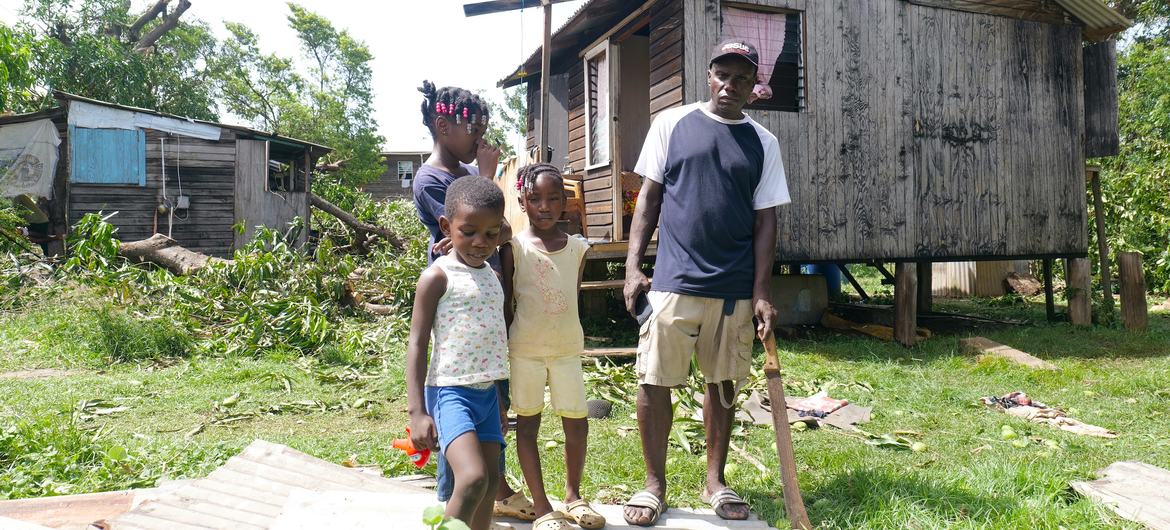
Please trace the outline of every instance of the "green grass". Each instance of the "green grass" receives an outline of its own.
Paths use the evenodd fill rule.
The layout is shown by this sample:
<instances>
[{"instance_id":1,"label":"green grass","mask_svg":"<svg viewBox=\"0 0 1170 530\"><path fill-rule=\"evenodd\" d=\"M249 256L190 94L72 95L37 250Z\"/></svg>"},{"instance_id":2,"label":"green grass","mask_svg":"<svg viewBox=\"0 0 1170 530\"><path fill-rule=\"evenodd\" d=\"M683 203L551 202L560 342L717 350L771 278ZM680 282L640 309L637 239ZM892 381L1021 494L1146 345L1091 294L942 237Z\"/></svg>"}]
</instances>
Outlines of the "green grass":
<instances>
[{"instance_id":1,"label":"green grass","mask_svg":"<svg viewBox=\"0 0 1170 530\"><path fill-rule=\"evenodd\" d=\"M939 302L941 309L1028 320L1031 325L984 330L979 333L1061 366L1061 372L1036 372L1003 363L978 364L957 352L958 336L938 336L911 350L859 336L819 333L816 340L783 341L781 355L789 395L831 385L831 394L874 408L873 421L861 427L875 434L913 430L909 437L927 445L921 453L868 446L859 438L831 428L794 432L801 484L811 519L823 528L1137 528L1071 492L1068 485L1117 460L1139 460L1170 469L1170 316L1152 312L1150 332L1139 334L1104 328L1081 329L1044 322L1042 303ZM259 358L166 355L158 362L134 356L116 358L98 342L83 340L99 327L102 306L49 299L0 316L0 372L30 368L69 368L80 372L65 378L0 380L0 453L0 498L95 491L147 485L159 478L201 477L258 437L285 444L336 463L350 458L383 466L388 475L412 473L414 468L388 444L405 427L402 340L382 333L389 323L359 322L352 325L377 338L374 352L322 354L312 358L278 352ZM611 418L591 422L590 449L583 490L594 500L619 503L641 487L643 465L630 397L635 389L630 365L606 369L589 391L619 398ZM734 442L771 468L764 474L733 452L730 481L761 516L780 527L785 526L771 428L748 426ZM975 402L981 396L1002 394L1017 389L1120 434L1113 440L1082 437L986 410ZM697 506L704 471L699 438L692 455L675 443L669 452L671 505ZM553 495L564 494L560 448L544 450L546 481ZM127 409L87 419L78 414L78 403L91 399ZM1020 449L999 438L1004 423L1033 442ZM628 322L598 324L595 331L626 338ZM546 415L541 438L562 440L558 421ZM508 450L511 483L520 485L514 451Z\"/></svg>"}]
</instances>

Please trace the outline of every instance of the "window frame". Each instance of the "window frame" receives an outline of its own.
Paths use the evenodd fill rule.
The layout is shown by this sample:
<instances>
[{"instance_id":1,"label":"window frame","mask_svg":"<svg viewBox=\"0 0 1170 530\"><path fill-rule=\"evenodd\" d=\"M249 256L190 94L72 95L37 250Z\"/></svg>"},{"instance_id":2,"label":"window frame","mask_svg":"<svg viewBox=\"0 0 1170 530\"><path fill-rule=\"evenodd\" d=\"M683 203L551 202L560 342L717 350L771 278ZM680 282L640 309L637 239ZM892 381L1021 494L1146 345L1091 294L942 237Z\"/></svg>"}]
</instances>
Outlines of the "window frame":
<instances>
[{"instance_id":1,"label":"window frame","mask_svg":"<svg viewBox=\"0 0 1170 530\"><path fill-rule=\"evenodd\" d=\"M797 15L799 19L799 57L800 61L797 66L798 75L796 90L796 109L776 108L772 106L765 106L755 103L745 104L745 110L793 113L805 113L809 111L809 94L807 88L808 79L807 42L807 12L803 10L751 3L731 1L721 1L720 6L720 15L722 20L723 9L731 8L758 13L773 15ZM726 38L721 25L719 37L721 41Z\"/></svg>"},{"instance_id":2,"label":"window frame","mask_svg":"<svg viewBox=\"0 0 1170 530\"><path fill-rule=\"evenodd\" d=\"M398 160L396 163L397 176L402 188L409 188L415 173L414 161L410 160ZM409 169L404 173L403 164L407 164ZM405 174L405 179L403 176Z\"/></svg>"},{"instance_id":3,"label":"window frame","mask_svg":"<svg viewBox=\"0 0 1170 530\"><path fill-rule=\"evenodd\" d=\"M585 170L589 170L607 167L613 163L612 128L612 118L613 106L612 95L613 65L613 54L610 40L606 39L586 52L583 58L585 107ZM606 71L606 80L604 94L600 92L599 84L599 95L605 98L606 108L605 123L596 125L611 128L606 131L606 160L599 162L593 160L593 127L592 110L594 98L591 88L591 62L598 56L604 54L604 67Z\"/></svg>"}]
</instances>

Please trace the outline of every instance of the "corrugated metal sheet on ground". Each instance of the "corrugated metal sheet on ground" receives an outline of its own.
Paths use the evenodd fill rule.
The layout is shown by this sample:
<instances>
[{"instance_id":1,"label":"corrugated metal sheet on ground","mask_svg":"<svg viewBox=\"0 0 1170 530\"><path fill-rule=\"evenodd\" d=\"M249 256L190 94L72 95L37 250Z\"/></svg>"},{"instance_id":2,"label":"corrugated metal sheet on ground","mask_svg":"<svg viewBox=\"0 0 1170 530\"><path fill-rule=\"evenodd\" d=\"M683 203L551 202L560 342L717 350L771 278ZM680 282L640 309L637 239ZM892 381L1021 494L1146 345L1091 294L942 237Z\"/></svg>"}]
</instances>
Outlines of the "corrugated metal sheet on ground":
<instances>
[{"instance_id":1,"label":"corrugated metal sheet on ground","mask_svg":"<svg viewBox=\"0 0 1170 530\"><path fill-rule=\"evenodd\" d=\"M325 528L332 530L384 529L405 530L423 530L429 528L421 523L421 513L426 506L435 505L433 491L424 495L399 495L391 497L367 492L314 492L299 490L291 495L284 512L270 528L274 530L314 530ZM755 517L744 521L729 521L721 519L708 509L700 510L669 508L653 528L660 530L769 530L771 526ZM622 519L623 506L594 504L594 508L606 518L608 530L632 530L640 527L629 525ZM532 524L506 519L495 521L504 527L516 530L532 530ZM554 501L554 507L561 507Z\"/></svg>"},{"instance_id":2,"label":"corrugated metal sheet on ground","mask_svg":"<svg viewBox=\"0 0 1170 530\"><path fill-rule=\"evenodd\" d=\"M243 451L206 477L137 507L109 521L111 530L151 530L222 529L257 530L269 528L280 515L293 492L305 490L313 492L366 492L380 496L388 503L396 504L395 499L410 501L412 513L399 513L404 518L421 521L422 510L427 506L437 503L433 492L384 478L366 474L318 459L282 445L256 440ZM394 521L385 527L403 528Z\"/></svg>"}]
</instances>

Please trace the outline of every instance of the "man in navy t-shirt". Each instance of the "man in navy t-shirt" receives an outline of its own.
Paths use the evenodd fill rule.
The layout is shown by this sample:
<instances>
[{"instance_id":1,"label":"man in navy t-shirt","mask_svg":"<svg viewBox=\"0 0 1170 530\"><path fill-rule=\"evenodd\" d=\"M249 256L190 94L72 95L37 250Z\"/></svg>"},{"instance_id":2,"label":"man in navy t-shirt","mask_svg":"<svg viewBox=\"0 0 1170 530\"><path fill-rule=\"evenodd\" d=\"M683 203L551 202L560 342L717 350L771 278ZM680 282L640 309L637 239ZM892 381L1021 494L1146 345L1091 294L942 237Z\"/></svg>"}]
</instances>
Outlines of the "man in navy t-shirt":
<instances>
[{"instance_id":1,"label":"man in navy t-shirt","mask_svg":"<svg viewBox=\"0 0 1170 530\"><path fill-rule=\"evenodd\" d=\"M735 396L750 372L752 340L771 332L775 311L770 301L769 286L776 245L776 206L790 202L778 141L772 133L741 112L757 80L758 55L753 45L740 41L726 41L717 47L709 64L710 100L663 111L653 122L634 171L645 177L634 215L626 264L625 299L628 311L635 313L647 302L650 315L641 326L636 369L639 381L637 414L647 471L645 488L628 501L623 515L630 524L652 526L666 505L666 452L672 421L670 388L685 385L694 354L707 384L703 420L707 434L707 479L701 496L723 519L746 519L749 506L725 483L724 472L730 437ZM640 267L654 228L660 230L652 287Z\"/></svg>"}]
</instances>

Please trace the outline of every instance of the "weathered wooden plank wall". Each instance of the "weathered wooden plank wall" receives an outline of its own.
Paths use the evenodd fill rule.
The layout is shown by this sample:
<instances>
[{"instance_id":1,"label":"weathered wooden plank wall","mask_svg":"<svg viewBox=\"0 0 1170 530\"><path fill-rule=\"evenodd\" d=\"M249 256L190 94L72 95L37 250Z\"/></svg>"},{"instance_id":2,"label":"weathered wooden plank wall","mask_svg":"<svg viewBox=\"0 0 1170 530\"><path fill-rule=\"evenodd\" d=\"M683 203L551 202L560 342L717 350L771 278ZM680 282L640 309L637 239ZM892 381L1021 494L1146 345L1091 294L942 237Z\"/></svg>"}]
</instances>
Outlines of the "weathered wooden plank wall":
<instances>
[{"instance_id":1,"label":"weathered wooden plank wall","mask_svg":"<svg viewBox=\"0 0 1170 530\"><path fill-rule=\"evenodd\" d=\"M231 256L234 234L231 228L234 223L234 181L236 157L236 134L224 129L218 142L176 136L149 130L147 136L147 178L158 187L162 181L162 169L165 156L166 195L173 205L180 192L190 198L190 208L185 212L177 210L171 229L172 237L191 250L217 256ZM167 230L168 216L159 214L158 231L164 234Z\"/></svg>"},{"instance_id":2,"label":"weathered wooden plank wall","mask_svg":"<svg viewBox=\"0 0 1170 530\"><path fill-rule=\"evenodd\" d=\"M1119 151L1119 126L1116 45L1116 40L1110 39L1105 41L1091 44L1083 47L1085 115L1085 153L1088 158L1117 155Z\"/></svg>"},{"instance_id":3,"label":"weathered wooden plank wall","mask_svg":"<svg viewBox=\"0 0 1170 530\"><path fill-rule=\"evenodd\" d=\"M927 5L930 1L758 0L745 3L804 12L807 109L801 112L749 111L752 117L776 133L782 147L793 204L779 209L781 261L992 257L1083 253L1087 248L1082 139L1084 135L1080 28ZM705 100L708 52L719 40L719 0L684 2L686 47L684 55L684 102Z\"/></svg>"},{"instance_id":4,"label":"weathered wooden plank wall","mask_svg":"<svg viewBox=\"0 0 1170 530\"><path fill-rule=\"evenodd\" d=\"M244 224L245 230L243 234L235 236L234 247L238 248L250 241L254 237L256 225L260 225L279 230L284 230L292 219L299 216L308 223L310 219L307 193L289 192L271 192L266 190L267 172L267 157L266 142L257 140L237 140L236 145L236 156L234 213L236 221ZM308 227L307 224L297 240L302 243L307 239Z\"/></svg>"},{"instance_id":5,"label":"weathered wooden plank wall","mask_svg":"<svg viewBox=\"0 0 1170 530\"><path fill-rule=\"evenodd\" d=\"M661 110L681 105L683 100L683 71L682 58L684 53L683 12L682 0L663 0L650 7L650 107L651 121Z\"/></svg>"},{"instance_id":6,"label":"weathered wooden plank wall","mask_svg":"<svg viewBox=\"0 0 1170 530\"><path fill-rule=\"evenodd\" d=\"M118 228L118 237L124 241L144 239L157 232L167 234L169 216L156 213L156 209L163 201L163 156L165 152L166 194L173 203L179 194L181 179L183 195L190 197L190 209L177 213L170 227L171 237L189 249L215 256L229 256L232 249L233 204L235 161L234 134L226 130L219 142L179 137L147 128L145 150L146 186L71 183L69 187L69 221L71 226L87 213L118 213L109 221ZM165 147L159 143L162 138L166 140Z\"/></svg>"}]
</instances>

